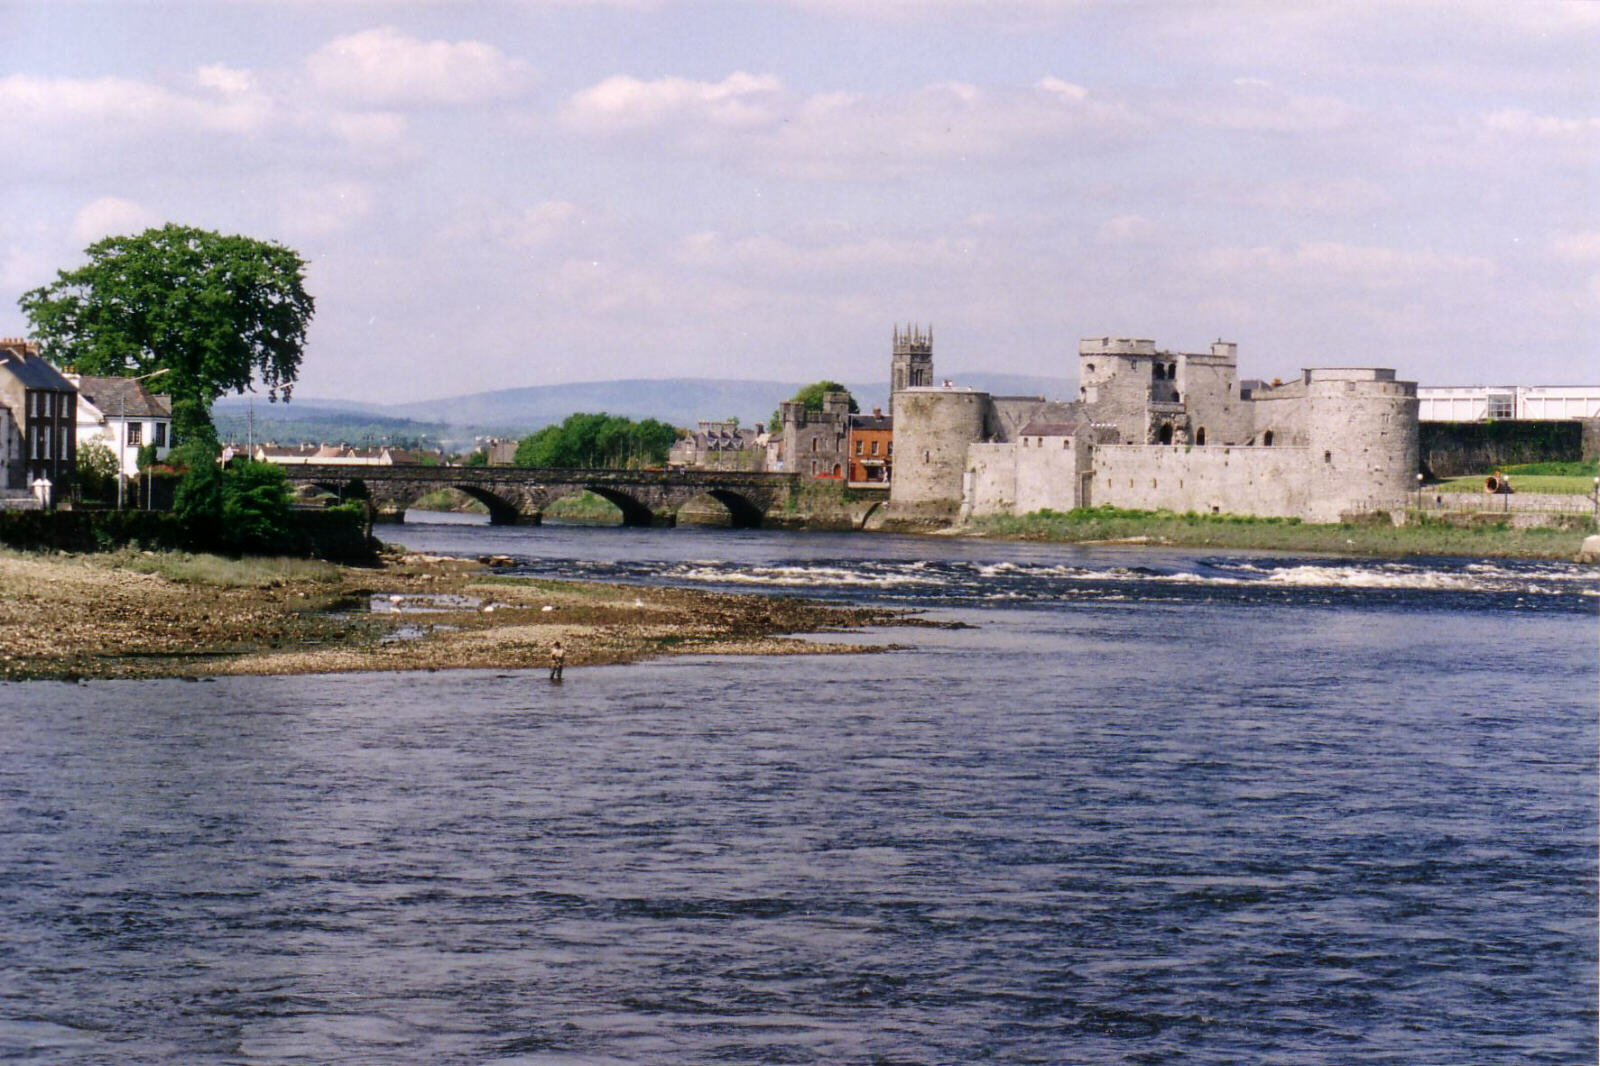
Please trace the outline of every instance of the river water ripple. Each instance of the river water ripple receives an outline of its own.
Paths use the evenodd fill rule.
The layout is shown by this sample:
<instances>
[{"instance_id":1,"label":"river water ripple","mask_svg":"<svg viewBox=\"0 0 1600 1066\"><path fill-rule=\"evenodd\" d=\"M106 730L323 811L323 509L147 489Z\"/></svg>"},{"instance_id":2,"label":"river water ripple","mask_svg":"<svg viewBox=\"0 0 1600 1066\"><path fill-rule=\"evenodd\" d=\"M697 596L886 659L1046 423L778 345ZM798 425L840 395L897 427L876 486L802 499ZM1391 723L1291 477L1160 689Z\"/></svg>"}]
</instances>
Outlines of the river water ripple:
<instances>
[{"instance_id":1,"label":"river water ripple","mask_svg":"<svg viewBox=\"0 0 1600 1066\"><path fill-rule=\"evenodd\" d=\"M1597 680L1595 572L1552 564L1399 564L761 534L412 526L391 535L424 550L514 553L529 572L779 590L920 607L977 629L889 631L867 641L917 640L918 650L849 657L693 660L571 671L559 687L528 671L0 686L0 1058L27 1063L1235 1063L1593 1062L1596 1058Z\"/></svg>"}]
</instances>

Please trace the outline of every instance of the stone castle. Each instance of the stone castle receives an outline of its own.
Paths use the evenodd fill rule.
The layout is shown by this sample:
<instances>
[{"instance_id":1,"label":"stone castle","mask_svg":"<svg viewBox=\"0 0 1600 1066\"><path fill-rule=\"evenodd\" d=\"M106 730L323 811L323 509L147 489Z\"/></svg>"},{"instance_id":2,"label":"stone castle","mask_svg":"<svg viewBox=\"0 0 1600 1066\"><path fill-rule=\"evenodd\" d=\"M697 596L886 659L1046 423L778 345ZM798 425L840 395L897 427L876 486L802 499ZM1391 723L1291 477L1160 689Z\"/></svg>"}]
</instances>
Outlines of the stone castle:
<instances>
[{"instance_id":1,"label":"stone castle","mask_svg":"<svg viewBox=\"0 0 1600 1066\"><path fill-rule=\"evenodd\" d=\"M1145 339L1088 338L1079 343L1079 397L1071 401L1002 396L934 381L931 331L895 329L890 389L895 461L888 515L906 522L950 521L971 515L1010 514L1106 505L1135 509L1293 517L1320 522L1403 507L1419 470L1418 400L1415 382L1397 380L1393 369L1316 367L1287 383L1240 380L1236 344L1219 341L1202 353L1167 352Z\"/></svg>"}]
</instances>

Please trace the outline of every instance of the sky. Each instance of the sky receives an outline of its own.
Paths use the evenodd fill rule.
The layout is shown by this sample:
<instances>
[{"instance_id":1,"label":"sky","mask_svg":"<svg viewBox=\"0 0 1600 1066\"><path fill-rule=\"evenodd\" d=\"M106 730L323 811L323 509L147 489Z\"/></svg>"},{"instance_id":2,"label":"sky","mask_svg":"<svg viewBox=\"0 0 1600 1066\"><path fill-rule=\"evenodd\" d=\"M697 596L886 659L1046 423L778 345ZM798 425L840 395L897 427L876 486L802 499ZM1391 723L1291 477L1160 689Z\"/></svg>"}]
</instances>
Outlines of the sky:
<instances>
[{"instance_id":1,"label":"sky","mask_svg":"<svg viewBox=\"0 0 1600 1066\"><path fill-rule=\"evenodd\" d=\"M1235 340L1243 377L1288 377L1304 366L1388 366L1424 384L1595 384L1600 374L1600 2L1111 3L1094 0L544 0L453 2L0 0L0 336L27 333L16 298L78 264L92 241L171 222L282 242L303 256L316 306L296 395L383 403L583 380L685 377L862 381L886 377L894 324L933 325L938 370L1073 376L1080 336L1140 336L1180 352Z\"/></svg>"}]
</instances>

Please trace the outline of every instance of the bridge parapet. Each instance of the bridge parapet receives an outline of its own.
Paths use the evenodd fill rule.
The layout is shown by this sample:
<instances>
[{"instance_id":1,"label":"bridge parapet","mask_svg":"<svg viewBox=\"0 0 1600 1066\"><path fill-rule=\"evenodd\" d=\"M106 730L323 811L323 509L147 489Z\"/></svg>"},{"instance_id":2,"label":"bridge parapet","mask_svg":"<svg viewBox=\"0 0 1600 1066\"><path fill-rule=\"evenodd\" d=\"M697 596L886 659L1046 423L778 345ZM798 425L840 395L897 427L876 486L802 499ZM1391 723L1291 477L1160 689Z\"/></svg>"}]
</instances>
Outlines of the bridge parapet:
<instances>
[{"instance_id":1,"label":"bridge parapet","mask_svg":"<svg viewBox=\"0 0 1600 1066\"><path fill-rule=\"evenodd\" d=\"M707 494L726 506L735 525L758 526L766 513L800 487L798 474L670 469L643 470L491 467L445 467L404 464L364 466L307 464L284 466L291 485L314 485L345 496L358 484L374 510L402 517L407 507L420 497L441 488L456 489L488 505L493 524L538 523L550 501L577 492L589 491L610 500L622 510L625 525L673 525L678 511L690 500Z\"/></svg>"}]
</instances>

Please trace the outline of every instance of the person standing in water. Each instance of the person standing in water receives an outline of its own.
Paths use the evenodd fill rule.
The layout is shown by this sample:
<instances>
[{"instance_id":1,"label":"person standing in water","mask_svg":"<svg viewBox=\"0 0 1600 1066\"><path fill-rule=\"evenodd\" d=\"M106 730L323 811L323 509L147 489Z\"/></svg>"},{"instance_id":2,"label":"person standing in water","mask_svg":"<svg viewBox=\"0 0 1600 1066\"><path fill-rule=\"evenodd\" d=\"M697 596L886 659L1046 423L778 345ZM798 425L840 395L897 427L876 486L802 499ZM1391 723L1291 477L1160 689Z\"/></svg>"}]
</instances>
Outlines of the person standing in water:
<instances>
[{"instance_id":1,"label":"person standing in water","mask_svg":"<svg viewBox=\"0 0 1600 1066\"><path fill-rule=\"evenodd\" d=\"M564 666L565 652L560 641L556 640L551 648L550 671L549 678L553 681L561 680Z\"/></svg>"}]
</instances>

